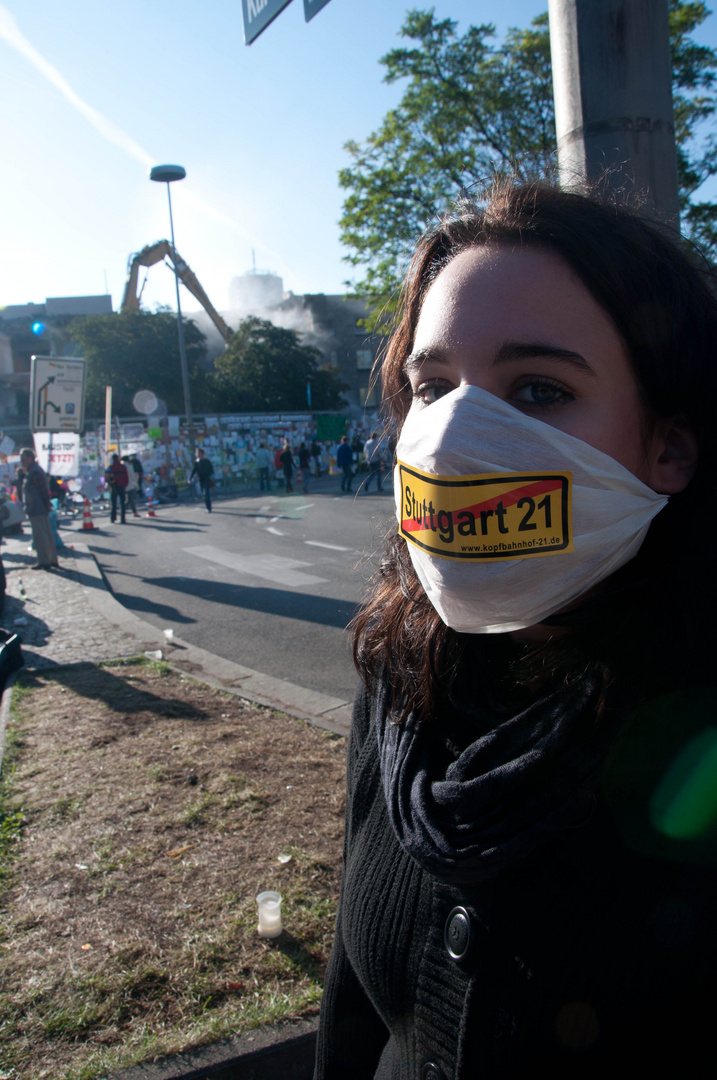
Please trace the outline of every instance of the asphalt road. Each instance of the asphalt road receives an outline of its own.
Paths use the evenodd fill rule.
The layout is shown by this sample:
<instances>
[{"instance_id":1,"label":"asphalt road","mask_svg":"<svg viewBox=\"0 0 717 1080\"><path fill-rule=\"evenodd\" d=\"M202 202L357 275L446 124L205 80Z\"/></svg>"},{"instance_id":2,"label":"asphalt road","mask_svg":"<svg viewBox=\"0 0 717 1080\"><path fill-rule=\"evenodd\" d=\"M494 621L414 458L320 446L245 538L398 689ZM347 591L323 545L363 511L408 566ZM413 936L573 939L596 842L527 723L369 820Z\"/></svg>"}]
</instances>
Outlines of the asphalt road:
<instances>
[{"instance_id":1,"label":"asphalt road","mask_svg":"<svg viewBox=\"0 0 717 1080\"><path fill-rule=\"evenodd\" d=\"M127 525L111 524L104 513L94 518L102 533L84 533L117 599L126 607L159 628L173 628L178 637L257 671L294 682L308 689L351 700L357 683L345 627L353 614L373 565L383 529L393 514L393 499L389 484L383 494L340 495L338 477L313 483L311 494L286 496L278 493L215 500L213 514L207 514L202 503L157 508L157 518L127 516Z\"/></svg>"}]
</instances>

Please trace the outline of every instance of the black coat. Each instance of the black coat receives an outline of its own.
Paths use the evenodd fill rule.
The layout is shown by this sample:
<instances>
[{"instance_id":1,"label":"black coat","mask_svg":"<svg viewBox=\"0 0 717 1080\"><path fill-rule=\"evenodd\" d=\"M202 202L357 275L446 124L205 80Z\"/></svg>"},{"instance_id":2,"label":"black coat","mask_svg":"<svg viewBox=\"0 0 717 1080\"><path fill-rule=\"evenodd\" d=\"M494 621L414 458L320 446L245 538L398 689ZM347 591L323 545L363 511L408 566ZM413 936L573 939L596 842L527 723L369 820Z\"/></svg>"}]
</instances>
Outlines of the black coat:
<instances>
[{"instance_id":1,"label":"black coat","mask_svg":"<svg viewBox=\"0 0 717 1080\"><path fill-rule=\"evenodd\" d=\"M703 1077L717 1076L717 1055L713 1037L717 1002L717 877L713 839L688 860L632 849L616 826L613 809L599 789L589 819L560 834L540 850L484 884L462 888L449 885L428 874L403 851L390 825L379 772L372 699L363 691L357 698L349 746L345 866L335 945L325 982L315 1080L444 1080L516 1078Z\"/></svg>"}]
</instances>

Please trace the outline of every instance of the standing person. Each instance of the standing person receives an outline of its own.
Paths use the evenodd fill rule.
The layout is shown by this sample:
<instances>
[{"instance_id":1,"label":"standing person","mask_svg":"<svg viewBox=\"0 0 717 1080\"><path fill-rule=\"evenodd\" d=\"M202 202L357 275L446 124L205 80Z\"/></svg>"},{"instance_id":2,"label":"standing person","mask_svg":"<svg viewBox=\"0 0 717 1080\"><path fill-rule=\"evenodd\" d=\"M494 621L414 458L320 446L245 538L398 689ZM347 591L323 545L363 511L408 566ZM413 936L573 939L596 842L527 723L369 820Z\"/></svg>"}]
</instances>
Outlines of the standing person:
<instances>
[{"instance_id":1,"label":"standing person","mask_svg":"<svg viewBox=\"0 0 717 1080\"><path fill-rule=\"evenodd\" d=\"M106 480L110 487L111 503L111 522L115 523L117 516L117 508L119 503L120 513L120 523L125 525L126 497L126 491L129 479L127 469L116 453L111 456L111 462L105 473Z\"/></svg>"},{"instance_id":2,"label":"standing person","mask_svg":"<svg viewBox=\"0 0 717 1080\"><path fill-rule=\"evenodd\" d=\"M356 431L351 442L351 448L357 462L360 462L362 453L364 449L364 444L359 435Z\"/></svg>"},{"instance_id":3,"label":"standing person","mask_svg":"<svg viewBox=\"0 0 717 1080\"><path fill-rule=\"evenodd\" d=\"M138 488L137 475L133 466L132 458L126 455L122 460L126 468L128 478L128 482L126 488L126 495L127 503L133 514L136 518L140 516L137 510L137 505L136 501Z\"/></svg>"},{"instance_id":4,"label":"standing person","mask_svg":"<svg viewBox=\"0 0 717 1080\"><path fill-rule=\"evenodd\" d=\"M717 702L715 661L717 406L717 284L714 271L666 232L614 203L540 184L501 184L475 204L464 202L422 239L408 273L402 315L382 368L383 397L397 425L397 520L354 629L354 655L362 677L349 741L345 858L335 944L324 987L315 1080L421 1077L465 1079L711 1076L714 1072L713 1020L717 997L717 831L713 768Z\"/></svg>"},{"instance_id":5,"label":"standing person","mask_svg":"<svg viewBox=\"0 0 717 1080\"><path fill-rule=\"evenodd\" d=\"M269 471L271 464L271 456L266 446L266 442L262 442L256 452L255 459L256 466L259 473L260 491L262 492L271 490L269 476Z\"/></svg>"},{"instance_id":6,"label":"standing person","mask_svg":"<svg viewBox=\"0 0 717 1080\"><path fill-rule=\"evenodd\" d=\"M285 440L281 454L279 456L279 460L284 473L286 492L288 494L293 492L292 478L294 471L294 461L288 440Z\"/></svg>"},{"instance_id":7,"label":"standing person","mask_svg":"<svg viewBox=\"0 0 717 1080\"><path fill-rule=\"evenodd\" d=\"M311 446L311 456L314 461L314 475L317 480L320 476L320 470L321 448L318 442L314 439Z\"/></svg>"},{"instance_id":8,"label":"standing person","mask_svg":"<svg viewBox=\"0 0 717 1080\"><path fill-rule=\"evenodd\" d=\"M37 557L37 563L30 569L49 569L58 567L57 552L49 521L49 514L51 506L46 474L38 464L33 450L26 448L21 450L21 466L24 476L23 491L24 507L31 526L33 542Z\"/></svg>"},{"instance_id":9,"label":"standing person","mask_svg":"<svg viewBox=\"0 0 717 1080\"><path fill-rule=\"evenodd\" d=\"M211 492L211 488L213 484L214 469L211 461L206 455L203 449L197 448L197 456L190 477L190 481L196 476L198 479L205 503L206 511L210 513L212 511Z\"/></svg>"},{"instance_id":10,"label":"standing person","mask_svg":"<svg viewBox=\"0 0 717 1080\"><path fill-rule=\"evenodd\" d=\"M378 491L382 491L382 468L383 452L380 439L377 431L373 431L370 437L364 445L364 453L367 464L368 474L362 487L367 495L372 478L376 477Z\"/></svg>"},{"instance_id":11,"label":"standing person","mask_svg":"<svg viewBox=\"0 0 717 1080\"><path fill-rule=\"evenodd\" d=\"M302 473L303 494L309 494L308 481L310 473L310 454L306 444L302 442L299 449L299 467Z\"/></svg>"},{"instance_id":12,"label":"standing person","mask_svg":"<svg viewBox=\"0 0 717 1080\"><path fill-rule=\"evenodd\" d=\"M131 458L131 464L136 477L136 491L141 499L143 495L143 466L136 452Z\"/></svg>"},{"instance_id":13,"label":"standing person","mask_svg":"<svg viewBox=\"0 0 717 1080\"><path fill-rule=\"evenodd\" d=\"M353 474L353 451L348 439L348 435L344 434L341 438L337 452L336 459L338 467L342 469L343 474L341 484L341 490L350 493Z\"/></svg>"}]
</instances>

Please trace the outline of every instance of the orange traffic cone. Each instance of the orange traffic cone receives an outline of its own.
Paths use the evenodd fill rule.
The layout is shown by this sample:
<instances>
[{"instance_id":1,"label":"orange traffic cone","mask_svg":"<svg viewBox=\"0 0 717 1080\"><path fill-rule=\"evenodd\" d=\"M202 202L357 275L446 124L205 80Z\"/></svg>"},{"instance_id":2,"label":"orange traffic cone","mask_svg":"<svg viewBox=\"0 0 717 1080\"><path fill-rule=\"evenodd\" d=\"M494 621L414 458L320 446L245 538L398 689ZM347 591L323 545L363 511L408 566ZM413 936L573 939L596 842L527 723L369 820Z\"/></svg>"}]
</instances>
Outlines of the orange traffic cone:
<instances>
[{"instance_id":1,"label":"orange traffic cone","mask_svg":"<svg viewBox=\"0 0 717 1080\"><path fill-rule=\"evenodd\" d=\"M153 500L151 495L149 495L148 500L147 517L157 517L156 513L153 507Z\"/></svg>"},{"instance_id":2,"label":"orange traffic cone","mask_svg":"<svg viewBox=\"0 0 717 1080\"><path fill-rule=\"evenodd\" d=\"M92 520L89 501L87 497L84 498L83 515L83 531L90 531L96 529Z\"/></svg>"}]
</instances>

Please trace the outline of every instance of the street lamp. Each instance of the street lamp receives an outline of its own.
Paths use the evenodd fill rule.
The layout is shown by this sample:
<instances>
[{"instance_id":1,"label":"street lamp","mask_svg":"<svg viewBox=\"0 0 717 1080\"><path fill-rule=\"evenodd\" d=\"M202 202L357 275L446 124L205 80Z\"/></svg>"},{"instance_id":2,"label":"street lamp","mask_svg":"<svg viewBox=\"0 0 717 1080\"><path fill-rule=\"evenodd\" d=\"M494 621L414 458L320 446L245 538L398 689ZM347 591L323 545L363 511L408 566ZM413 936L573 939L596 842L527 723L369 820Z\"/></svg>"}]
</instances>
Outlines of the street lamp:
<instances>
[{"instance_id":1,"label":"street lamp","mask_svg":"<svg viewBox=\"0 0 717 1080\"><path fill-rule=\"evenodd\" d=\"M174 266L177 304L178 331L181 369L185 411L187 420L192 459L195 455L195 444L191 401L185 341L180 302L179 277L174 237L173 222L170 188L170 183L176 181L184 179L187 171L180 165L165 164L152 167L149 171L149 178L153 181L166 183L169 209L172 258Z\"/></svg>"}]
</instances>

